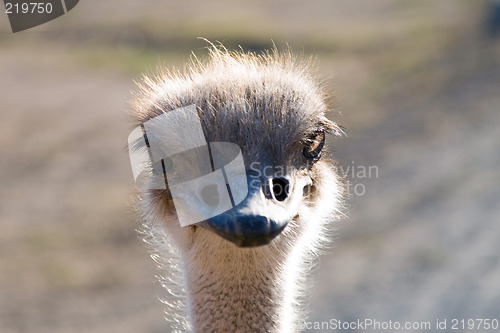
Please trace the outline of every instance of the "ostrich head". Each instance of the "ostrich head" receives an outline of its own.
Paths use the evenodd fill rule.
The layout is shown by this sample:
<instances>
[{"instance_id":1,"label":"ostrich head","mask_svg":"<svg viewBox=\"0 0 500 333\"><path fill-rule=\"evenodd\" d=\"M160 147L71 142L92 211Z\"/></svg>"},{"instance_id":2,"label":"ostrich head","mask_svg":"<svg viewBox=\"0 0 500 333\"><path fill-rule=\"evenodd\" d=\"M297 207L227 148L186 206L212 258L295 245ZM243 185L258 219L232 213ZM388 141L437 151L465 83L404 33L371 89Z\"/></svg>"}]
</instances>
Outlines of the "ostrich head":
<instances>
[{"instance_id":1,"label":"ostrich head","mask_svg":"<svg viewBox=\"0 0 500 333\"><path fill-rule=\"evenodd\" d=\"M289 53L281 54L275 51L261 56L230 51L213 47L208 62L195 61L183 71L162 73L157 79L145 78L135 102L133 116L136 126L176 109L193 105L207 142L228 142L238 146L245 165L246 195L231 210L181 228L170 189L151 189L146 185L139 188L139 208L148 224L163 230L181 258L188 298L189 314L196 331L222 331L226 319L229 326L248 327L253 326L253 331L294 331L293 317L301 273L309 259L323 239L326 224L338 215L342 190L333 162L322 155L326 134L340 135L342 129L324 116L330 109L322 83L311 68L310 61L298 60ZM214 311L213 307L224 308L225 314L218 320L212 317L210 322L203 318ZM253 302L260 304L258 309L248 310ZM185 163L184 170L190 170L189 163ZM184 128L184 132L189 134L190 128Z\"/></svg>"}]
</instances>

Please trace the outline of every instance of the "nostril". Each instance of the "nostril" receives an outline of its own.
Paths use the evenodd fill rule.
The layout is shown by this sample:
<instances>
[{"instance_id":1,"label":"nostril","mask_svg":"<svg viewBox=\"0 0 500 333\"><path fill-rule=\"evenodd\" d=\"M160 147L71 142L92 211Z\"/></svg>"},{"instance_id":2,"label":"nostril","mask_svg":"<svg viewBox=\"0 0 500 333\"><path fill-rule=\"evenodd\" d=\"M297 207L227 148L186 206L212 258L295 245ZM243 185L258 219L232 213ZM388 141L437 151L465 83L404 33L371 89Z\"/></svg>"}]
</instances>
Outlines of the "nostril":
<instances>
[{"instance_id":1,"label":"nostril","mask_svg":"<svg viewBox=\"0 0 500 333\"><path fill-rule=\"evenodd\" d=\"M278 178L274 178L272 181L272 189L274 198L279 201L283 201L288 197L289 193L289 181L285 178L280 177Z\"/></svg>"},{"instance_id":2,"label":"nostril","mask_svg":"<svg viewBox=\"0 0 500 333\"><path fill-rule=\"evenodd\" d=\"M207 185L202 189L200 194L202 199L206 205L212 208L216 208L218 206L219 202L219 192L216 184L211 184Z\"/></svg>"}]
</instances>

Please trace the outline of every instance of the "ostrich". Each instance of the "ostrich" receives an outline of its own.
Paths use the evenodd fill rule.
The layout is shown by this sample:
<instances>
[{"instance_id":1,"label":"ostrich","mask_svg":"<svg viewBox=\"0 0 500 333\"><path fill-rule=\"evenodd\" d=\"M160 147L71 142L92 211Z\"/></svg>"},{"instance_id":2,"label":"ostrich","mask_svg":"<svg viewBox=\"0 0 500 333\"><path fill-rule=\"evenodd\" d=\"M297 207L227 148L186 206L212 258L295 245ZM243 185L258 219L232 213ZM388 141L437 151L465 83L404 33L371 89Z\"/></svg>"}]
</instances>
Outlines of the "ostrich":
<instances>
[{"instance_id":1,"label":"ostrich","mask_svg":"<svg viewBox=\"0 0 500 333\"><path fill-rule=\"evenodd\" d=\"M160 281L167 291L165 301L167 318L176 332L298 332L305 313L303 305L308 284L306 280L320 249L327 241L327 224L341 215L343 186L333 161L321 156L326 134L342 135L342 129L324 116L330 108L323 81L319 79L310 60L299 59L291 53L274 50L260 55L235 51L211 45L208 58L204 62L196 58L181 71L165 71L153 78L145 76L134 99L131 115L135 126L182 107L194 104L207 142L232 142L240 148L245 164L248 183L248 193L243 201L230 210L208 219L181 228L170 189L152 189L146 185L138 185L137 210L144 222L142 232L152 257L161 269Z\"/></svg>"}]
</instances>

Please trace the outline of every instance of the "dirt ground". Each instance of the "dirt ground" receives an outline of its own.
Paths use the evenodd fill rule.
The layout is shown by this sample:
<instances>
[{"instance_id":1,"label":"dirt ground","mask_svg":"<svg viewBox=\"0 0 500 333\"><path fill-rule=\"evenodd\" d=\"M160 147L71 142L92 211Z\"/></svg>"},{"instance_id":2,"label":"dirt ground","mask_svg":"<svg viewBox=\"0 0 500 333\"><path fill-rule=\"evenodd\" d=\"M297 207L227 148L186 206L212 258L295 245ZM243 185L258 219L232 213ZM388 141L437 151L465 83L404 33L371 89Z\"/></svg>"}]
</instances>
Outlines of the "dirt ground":
<instances>
[{"instance_id":1,"label":"dirt ground","mask_svg":"<svg viewBox=\"0 0 500 333\"><path fill-rule=\"evenodd\" d=\"M323 322L372 319L382 322L431 322L447 320L447 328L438 332L468 331L451 329L452 319L500 319L500 55L500 41L486 37L483 31L487 2L458 0L438 1L288 1L280 0L239 3L231 1L129 1L83 1L65 16L32 30L11 34L5 14L0 13L0 333L170 332L157 297L162 293L155 277L156 270L135 230L140 226L130 206L133 181L125 145L130 128L125 115L135 82L143 72L153 71L157 65L178 66L188 60L191 50L203 56L205 43L196 38L200 36L256 51L275 45L282 48L288 43L298 53L317 56L323 73L331 83L338 109L329 116L347 129L347 138L329 140L335 157L351 183L346 219L336 223L335 241L322 258L313 284L309 324L322 323L324 328L304 330L308 332L333 332ZM469 332L492 332L475 328Z\"/></svg>"}]
</instances>

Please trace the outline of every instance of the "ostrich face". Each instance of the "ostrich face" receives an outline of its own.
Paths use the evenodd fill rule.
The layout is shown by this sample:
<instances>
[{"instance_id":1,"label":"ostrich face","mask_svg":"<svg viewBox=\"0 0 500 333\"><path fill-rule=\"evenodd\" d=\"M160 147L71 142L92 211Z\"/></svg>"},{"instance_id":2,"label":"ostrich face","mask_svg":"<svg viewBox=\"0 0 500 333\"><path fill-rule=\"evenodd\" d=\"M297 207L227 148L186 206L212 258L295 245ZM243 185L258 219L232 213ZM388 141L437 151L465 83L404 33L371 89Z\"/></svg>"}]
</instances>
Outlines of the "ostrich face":
<instances>
[{"instance_id":1,"label":"ostrich face","mask_svg":"<svg viewBox=\"0 0 500 333\"><path fill-rule=\"evenodd\" d=\"M249 247L267 244L282 231L291 220L297 217L300 206L311 200L311 189L315 187L314 176L318 168L327 163L316 165L320 159L326 133L332 130L332 123L317 114L311 114L310 110L298 108L292 111L292 105L278 105L263 112L252 99L264 97L260 94L253 97L246 93L245 101L251 107L240 105L227 109L221 104L220 108L214 107L204 123L210 141L226 141L234 143L241 147L245 162L248 191L246 198L231 210L202 222L199 225L242 247ZM230 118L236 113L246 113L239 123L217 124L224 130L217 134L208 130L216 125L222 108L227 114L223 118ZM281 95L279 101L287 101L290 97ZM262 119L273 119L273 122L263 122ZM303 118L298 121L297 116L301 114Z\"/></svg>"},{"instance_id":2,"label":"ostrich face","mask_svg":"<svg viewBox=\"0 0 500 333\"><path fill-rule=\"evenodd\" d=\"M167 227L174 233L191 233L189 237L193 238L199 226L241 247L265 245L282 232L290 221L296 221L303 207L312 207L317 203L316 199L323 175L333 174L333 164L320 159L326 133L340 134L340 128L324 116L328 109L322 90L314 77L309 74L306 64L296 64L290 56L269 55L262 57L239 55L213 50L211 63L193 68L186 76L169 74L157 83L146 79L149 87L144 89L145 97L136 104L136 117L140 124L165 112L188 105L195 105L207 142L228 142L236 144L241 150L245 164L248 189L248 195L231 210L187 227L180 227L175 218L175 209L168 190L141 190L148 206L143 210L167 222Z\"/></svg>"}]
</instances>

